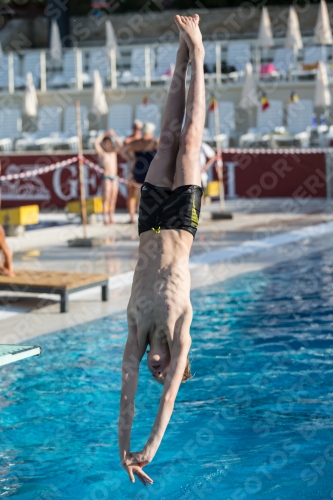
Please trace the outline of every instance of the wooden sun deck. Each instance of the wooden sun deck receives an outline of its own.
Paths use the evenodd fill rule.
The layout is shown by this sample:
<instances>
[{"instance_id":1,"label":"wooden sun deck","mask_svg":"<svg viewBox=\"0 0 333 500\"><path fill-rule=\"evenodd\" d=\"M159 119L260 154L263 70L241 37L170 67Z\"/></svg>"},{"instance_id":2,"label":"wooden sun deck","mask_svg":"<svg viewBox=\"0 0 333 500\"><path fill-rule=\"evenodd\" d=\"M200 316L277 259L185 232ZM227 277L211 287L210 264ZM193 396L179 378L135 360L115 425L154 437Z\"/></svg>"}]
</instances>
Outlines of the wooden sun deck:
<instances>
[{"instance_id":1,"label":"wooden sun deck","mask_svg":"<svg viewBox=\"0 0 333 500\"><path fill-rule=\"evenodd\" d=\"M0 291L4 291L34 293L43 293L60 295L60 313L68 312L68 308L69 294L82 290L94 287L101 286L102 290L102 301L108 301L108 280L109 276L105 274L88 274L61 272L45 271L17 270L14 277L9 277L0 275Z\"/></svg>"}]
</instances>

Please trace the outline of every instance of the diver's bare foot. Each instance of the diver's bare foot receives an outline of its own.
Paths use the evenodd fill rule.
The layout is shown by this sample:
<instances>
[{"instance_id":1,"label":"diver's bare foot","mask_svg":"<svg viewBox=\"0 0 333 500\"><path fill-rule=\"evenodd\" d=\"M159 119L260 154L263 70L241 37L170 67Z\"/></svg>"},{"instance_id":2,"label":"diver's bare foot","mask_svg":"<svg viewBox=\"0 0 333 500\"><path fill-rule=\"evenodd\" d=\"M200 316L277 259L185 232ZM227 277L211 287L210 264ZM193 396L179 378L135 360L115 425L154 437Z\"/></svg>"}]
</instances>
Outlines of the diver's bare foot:
<instances>
[{"instance_id":1,"label":"diver's bare foot","mask_svg":"<svg viewBox=\"0 0 333 500\"><path fill-rule=\"evenodd\" d=\"M188 47L191 59L193 59L195 53L200 52L203 56L204 51L201 32L199 26L199 17L197 13L193 17L189 16L182 16L176 15L174 19L180 31L180 34L184 39Z\"/></svg>"}]
</instances>

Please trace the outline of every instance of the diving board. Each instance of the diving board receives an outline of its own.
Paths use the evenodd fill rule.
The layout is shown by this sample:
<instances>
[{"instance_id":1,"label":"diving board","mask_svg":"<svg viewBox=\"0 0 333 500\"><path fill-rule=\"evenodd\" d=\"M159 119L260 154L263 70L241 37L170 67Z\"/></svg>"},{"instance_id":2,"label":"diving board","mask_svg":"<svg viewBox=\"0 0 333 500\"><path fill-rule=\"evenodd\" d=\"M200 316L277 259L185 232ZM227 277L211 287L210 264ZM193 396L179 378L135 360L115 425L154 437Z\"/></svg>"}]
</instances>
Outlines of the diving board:
<instances>
[{"instance_id":1,"label":"diving board","mask_svg":"<svg viewBox=\"0 0 333 500\"><path fill-rule=\"evenodd\" d=\"M15 270L15 277L9 277L0 275L0 291L7 291L23 293L43 293L60 295L60 313L68 312L69 294L86 289L100 286L102 290L102 301L108 301L108 283L109 275L105 274L89 274L65 272L42 271L24 270Z\"/></svg>"},{"instance_id":2,"label":"diving board","mask_svg":"<svg viewBox=\"0 0 333 500\"><path fill-rule=\"evenodd\" d=\"M41 354L41 347L37 346L15 345L5 344L0 344L0 367L11 363L17 361L33 356L37 356Z\"/></svg>"}]
</instances>

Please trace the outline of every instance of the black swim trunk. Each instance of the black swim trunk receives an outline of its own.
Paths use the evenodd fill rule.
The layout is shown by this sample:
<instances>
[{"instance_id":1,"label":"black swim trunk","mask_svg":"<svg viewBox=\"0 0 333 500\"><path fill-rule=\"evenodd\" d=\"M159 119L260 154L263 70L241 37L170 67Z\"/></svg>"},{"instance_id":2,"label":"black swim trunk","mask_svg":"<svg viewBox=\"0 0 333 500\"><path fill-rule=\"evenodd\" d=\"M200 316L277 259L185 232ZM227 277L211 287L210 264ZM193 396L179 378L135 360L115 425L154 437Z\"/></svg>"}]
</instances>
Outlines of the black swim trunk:
<instances>
[{"instance_id":1,"label":"black swim trunk","mask_svg":"<svg viewBox=\"0 0 333 500\"><path fill-rule=\"evenodd\" d=\"M195 237L199 220L201 204L201 199L203 192L202 187L195 185L187 185L181 186L173 190L169 188L155 186L145 181L141 188L141 195L139 213L139 235L144 231L152 230L158 233L163 229L182 229L188 231Z\"/></svg>"}]
</instances>

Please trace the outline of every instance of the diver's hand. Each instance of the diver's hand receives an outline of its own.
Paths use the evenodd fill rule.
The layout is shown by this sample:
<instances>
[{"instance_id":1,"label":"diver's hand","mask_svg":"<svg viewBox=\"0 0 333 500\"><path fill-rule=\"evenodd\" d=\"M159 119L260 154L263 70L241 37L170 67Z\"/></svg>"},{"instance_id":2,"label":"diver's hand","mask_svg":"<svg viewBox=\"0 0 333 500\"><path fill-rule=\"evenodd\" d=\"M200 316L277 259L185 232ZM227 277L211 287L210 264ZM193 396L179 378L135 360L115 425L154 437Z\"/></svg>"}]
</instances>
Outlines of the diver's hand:
<instances>
[{"instance_id":1,"label":"diver's hand","mask_svg":"<svg viewBox=\"0 0 333 500\"><path fill-rule=\"evenodd\" d=\"M143 467L152 461L151 460L150 457L143 451L139 451L141 452L133 452L129 453L124 461L124 466L138 465L141 467Z\"/></svg>"},{"instance_id":2,"label":"diver's hand","mask_svg":"<svg viewBox=\"0 0 333 500\"><path fill-rule=\"evenodd\" d=\"M134 484L135 480L134 476L136 475L141 482L146 486L148 482L148 484L153 484L153 480L145 473L139 465L129 465L131 466L126 466L124 467L127 472L129 476L130 481Z\"/></svg>"}]
</instances>

